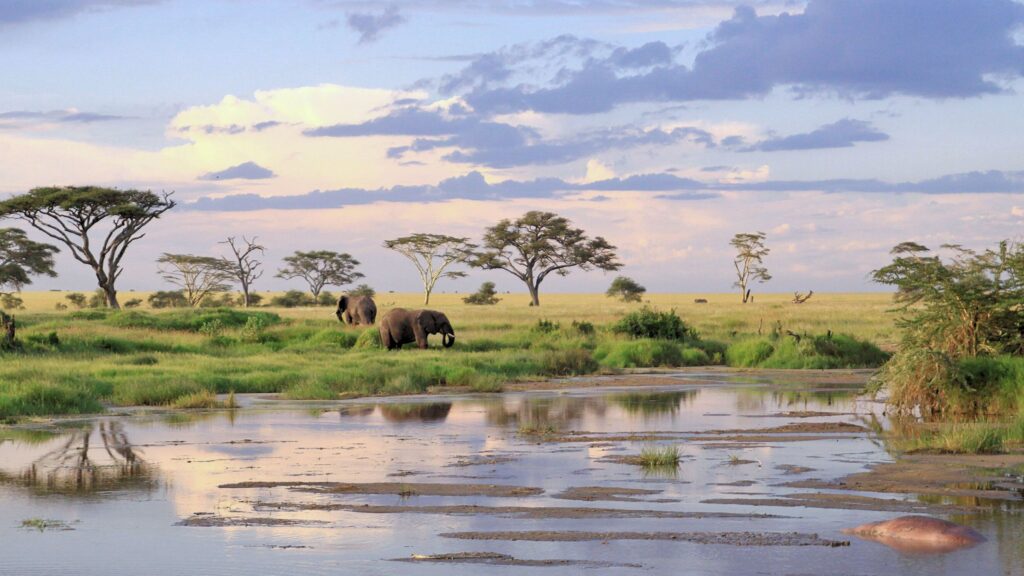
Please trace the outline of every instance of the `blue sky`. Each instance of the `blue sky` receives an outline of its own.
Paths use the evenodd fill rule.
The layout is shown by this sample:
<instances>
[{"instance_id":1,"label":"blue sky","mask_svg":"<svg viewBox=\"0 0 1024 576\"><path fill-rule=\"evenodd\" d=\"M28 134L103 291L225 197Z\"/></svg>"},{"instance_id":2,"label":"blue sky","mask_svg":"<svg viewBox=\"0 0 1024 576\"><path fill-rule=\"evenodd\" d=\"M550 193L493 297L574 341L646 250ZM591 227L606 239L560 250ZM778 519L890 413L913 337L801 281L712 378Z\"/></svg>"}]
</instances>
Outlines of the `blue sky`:
<instances>
[{"instance_id":1,"label":"blue sky","mask_svg":"<svg viewBox=\"0 0 1024 576\"><path fill-rule=\"evenodd\" d=\"M354 254L377 289L415 290L413 269L380 246L383 240L412 232L440 232L479 237L485 224L533 209L554 210L619 246L626 272L654 291L727 291L732 281L728 240L736 231L767 231L774 290L876 290L867 279L870 270L884 264L888 247L905 240L985 246L1005 238L1019 239L1024 221L1024 81L1024 5L1014 0L835 0L738 2L707 0L612 1L430 0L385 3L342 0L3 0L0 8L0 195L52 184L95 184L174 191L181 206L159 222L131 254L124 288L160 288L154 258L163 251L217 254L224 235L257 234L269 246L268 265L297 249L333 249ZM594 272L551 281L550 291L601 290L611 279ZM63 259L59 277L38 286L87 289L89 272ZM441 289L467 289L487 279L504 289L521 288L498 273L476 272ZM262 289L286 288L268 274Z\"/></svg>"}]
</instances>

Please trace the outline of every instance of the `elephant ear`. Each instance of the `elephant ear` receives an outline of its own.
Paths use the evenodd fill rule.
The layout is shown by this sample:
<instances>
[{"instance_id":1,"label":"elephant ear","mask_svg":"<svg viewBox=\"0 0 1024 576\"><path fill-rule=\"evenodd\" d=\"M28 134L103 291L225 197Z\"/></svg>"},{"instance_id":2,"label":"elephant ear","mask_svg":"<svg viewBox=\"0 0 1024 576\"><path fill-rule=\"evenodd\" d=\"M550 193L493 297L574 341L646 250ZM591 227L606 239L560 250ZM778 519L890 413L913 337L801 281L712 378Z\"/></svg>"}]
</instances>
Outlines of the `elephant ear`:
<instances>
[{"instance_id":1,"label":"elephant ear","mask_svg":"<svg viewBox=\"0 0 1024 576\"><path fill-rule=\"evenodd\" d=\"M435 314L430 311L421 311L417 316L416 321L426 333L436 333L436 321Z\"/></svg>"},{"instance_id":2,"label":"elephant ear","mask_svg":"<svg viewBox=\"0 0 1024 576\"><path fill-rule=\"evenodd\" d=\"M349 300L349 296L344 295L339 298L338 304L338 310L345 311L348 307Z\"/></svg>"}]
</instances>

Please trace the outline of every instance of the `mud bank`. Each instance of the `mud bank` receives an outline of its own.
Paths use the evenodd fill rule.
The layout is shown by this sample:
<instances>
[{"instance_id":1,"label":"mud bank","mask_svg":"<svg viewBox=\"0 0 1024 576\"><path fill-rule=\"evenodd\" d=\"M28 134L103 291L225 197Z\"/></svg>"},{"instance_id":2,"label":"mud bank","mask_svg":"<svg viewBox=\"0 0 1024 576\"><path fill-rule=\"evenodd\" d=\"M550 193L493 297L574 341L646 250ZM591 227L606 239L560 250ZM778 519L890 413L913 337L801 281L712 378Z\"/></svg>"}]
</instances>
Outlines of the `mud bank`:
<instances>
[{"instance_id":1,"label":"mud bank","mask_svg":"<svg viewBox=\"0 0 1024 576\"><path fill-rule=\"evenodd\" d=\"M441 533L440 537L468 540L534 541L539 542L569 542L625 540L672 541L707 544L742 546L815 546L836 547L849 546L849 541L824 539L815 534L792 532L780 533L764 532L608 532L558 531L496 531L494 532L463 532Z\"/></svg>"}]
</instances>

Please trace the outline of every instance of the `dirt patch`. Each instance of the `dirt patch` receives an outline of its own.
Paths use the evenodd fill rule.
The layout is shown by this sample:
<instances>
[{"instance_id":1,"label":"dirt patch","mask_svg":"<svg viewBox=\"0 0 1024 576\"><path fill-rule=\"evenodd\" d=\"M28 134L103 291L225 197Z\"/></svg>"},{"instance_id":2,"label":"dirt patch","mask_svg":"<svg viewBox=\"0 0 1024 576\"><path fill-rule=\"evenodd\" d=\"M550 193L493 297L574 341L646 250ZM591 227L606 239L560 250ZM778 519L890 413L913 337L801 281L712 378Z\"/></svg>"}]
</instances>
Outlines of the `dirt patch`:
<instances>
[{"instance_id":1,"label":"dirt patch","mask_svg":"<svg viewBox=\"0 0 1024 576\"><path fill-rule=\"evenodd\" d=\"M922 502L904 500L876 498L854 495L823 493L806 493L766 498L715 498L703 500L700 503L711 504L740 505L756 507L799 507L829 509L887 511L909 513L962 513L968 510L961 506L935 505Z\"/></svg>"},{"instance_id":2,"label":"dirt patch","mask_svg":"<svg viewBox=\"0 0 1024 576\"><path fill-rule=\"evenodd\" d=\"M463 467L478 466L495 465L517 461L517 458L506 456L475 456L471 457L461 458L453 463L446 465L448 467Z\"/></svg>"},{"instance_id":3,"label":"dirt patch","mask_svg":"<svg viewBox=\"0 0 1024 576\"><path fill-rule=\"evenodd\" d=\"M600 518L651 518L696 519L714 518L721 519L735 518L748 519L786 518L769 514L759 514L716 512L688 512L659 510L570 507L537 507L458 505L424 506L310 503L257 502L253 504L255 510L318 511L341 511L372 514L401 514L405 513L451 515L491 515L521 519L577 519Z\"/></svg>"},{"instance_id":4,"label":"dirt patch","mask_svg":"<svg viewBox=\"0 0 1024 576\"><path fill-rule=\"evenodd\" d=\"M783 533L761 532L593 532L571 531L497 531L495 532L464 532L442 533L440 537L469 540L565 542L627 540L669 541L740 546L821 546L832 547L849 546L850 541L844 541L824 539L815 534L792 532Z\"/></svg>"},{"instance_id":5,"label":"dirt patch","mask_svg":"<svg viewBox=\"0 0 1024 576\"><path fill-rule=\"evenodd\" d=\"M803 488L849 490L871 492L932 495L950 497L960 503L971 505L982 504L977 500L1024 501L1024 483L1010 479L999 471L1024 465L1024 454L1000 455L970 455L914 454L902 456L898 462L878 464L866 472L854 474L835 481L807 480L790 483L786 486Z\"/></svg>"},{"instance_id":6,"label":"dirt patch","mask_svg":"<svg viewBox=\"0 0 1024 576\"><path fill-rule=\"evenodd\" d=\"M393 482L371 483L307 482L284 482L244 482L220 485L219 488L264 488L285 487L301 491L337 494L390 494L402 496L473 496L496 497L518 497L539 495L544 492L542 488L518 486L486 484L407 483Z\"/></svg>"},{"instance_id":7,"label":"dirt patch","mask_svg":"<svg viewBox=\"0 0 1024 576\"><path fill-rule=\"evenodd\" d=\"M510 391L553 390L573 388L626 387L641 386L652 387L685 384L697 384L702 385L769 382L783 384L815 385L858 390L863 388L875 371L858 369L846 370L797 370L775 369L742 369L714 366L702 367L676 368L663 370L647 369L637 372L611 376L593 376L558 380L507 384L502 389Z\"/></svg>"},{"instance_id":8,"label":"dirt patch","mask_svg":"<svg viewBox=\"0 0 1024 576\"><path fill-rule=\"evenodd\" d=\"M769 434L820 433L866 433L868 429L859 425L843 422L797 422L769 428L747 429L713 430L698 433L709 435L730 435Z\"/></svg>"},{"instance_id":9,"label":"dirt patch","mask_svg":"<svg viewBox=\"0 0 1024 576\"><path fill-rule=\"evenodd\" d=\"M617 567L642 568L641 564L632 564L582 560L568 560L564 559L550 560L531 560L519 559L509 555L492 552L457 552L444 554L430 555L415 554L408 558L396 558L391 561L422 563L443 563L480 564L502 566L530 566L539 567L562 566L581 566L590 568Z\"/></svg>"},{"instance_id":10,"label":"dirt patch","mask_svg":"<svg viewBox=\"0 0 1024 576\"><path fill-rule=\"evenodd\" d=\"M775 469L781 471L787 475L795 475L808 473L816 470L813 468L802 466L796 465L782 464L775 466Z\"/></svg>"},{"instance_id":11,"label":"dirt patch","mask_svg":"<svg viewBox=\"0 0 1024 576\"><path fill-rule=\"evenodd\" d=\"M180 526L201 527L268 527L324 525L328 522L321 521L301 520L266 517L232 517L203 514L190 517L180 521L176 525Z\"/></svg>"},{"instance_id":12,"label":"dirt patch","mask_svg":"<svg viewBox=\"0 0 1024 576\"><path fill-rule=\"evenodd\" d=\"M743 417L754 418L804 418L821 417L844 416L852 416L856 415L855 413L841 412L800 411L790 411L787 412L759 415L743 415Z\"/></svg>"},{"instance_id":13,"label":"dirt patch","mask_svg":"<svg viewBox=\"0 0 1024 576\"><path fill-rule=\"evenodd\" d=\"M591 501L643 502L648 501L637 497L659 494L664 491L658 490L618 487L571 487L551 497L568 500Z\"/></svg>"}]
</instances>

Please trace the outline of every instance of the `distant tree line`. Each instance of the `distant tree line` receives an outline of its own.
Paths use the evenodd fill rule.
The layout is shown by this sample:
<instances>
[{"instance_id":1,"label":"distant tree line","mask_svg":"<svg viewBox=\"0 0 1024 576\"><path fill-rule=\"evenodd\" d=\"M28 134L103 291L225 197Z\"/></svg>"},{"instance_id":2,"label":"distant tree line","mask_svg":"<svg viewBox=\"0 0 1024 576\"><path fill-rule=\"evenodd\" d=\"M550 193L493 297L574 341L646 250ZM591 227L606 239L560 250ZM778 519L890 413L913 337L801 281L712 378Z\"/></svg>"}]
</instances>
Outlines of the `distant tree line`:
<instances>
[{"instance_id":1,"label":"distant tree line","mask_svg":"<svg viewBox=\"0 0 1024 576\"><path fill-rule=\"evenodd\" d=\"M424 302L427 306L439 280L462 278L468 274L458 266L506 272L524 284L530 296L530 306L539 306L541 286L551 275L566 276L574 269L616 271L622 268L614 246L601 236L591 237L566 218L552 212L530 211L516 219L504 219L486 229L479 245L464 237L421 232L383 241L383 246L404 256L415 266L424 290ZM98 290L94 296L69 295L68 304L76 307L99 306L121 309L116 285L123 271L122 263L129 246L145 236L144 228L176 205L168 194L87 186L37 188L0 202L0 217L20 219L68 250L76 260L90 267L96 277ZM231 254L219 256L164 252L157 260L160 277L179 289L151 294L149 304L154 307L226 305L254 306L261 300L252 287L263 275L266 248L255 238L231 236L221 242ZM297 251L285 258L275 277L305 282L307 292L292 290L275 298L272 304L281 306L328 305L335 302L327 287L346 287L364 276L358 269L360 262L348 253L329 250ZM58 246L30 241L21 229L0 229L0 303L9 307L17 303L12 293L31 283L31 275L56 276L53 266ZM734 263L743 302L751 300L751 285L771 279L762 261L768 254L764 233L737 234L730 243L738 251ZM619 276L606 293L627 302L641 301L646 289L628 277ZM466 302L491 305L499 300L493 283L486 283ZM373 289L364 284L349 293L370 293ZM240 295L237 300L225 293L237 286Z\"/></svg>"}]
</instances>

